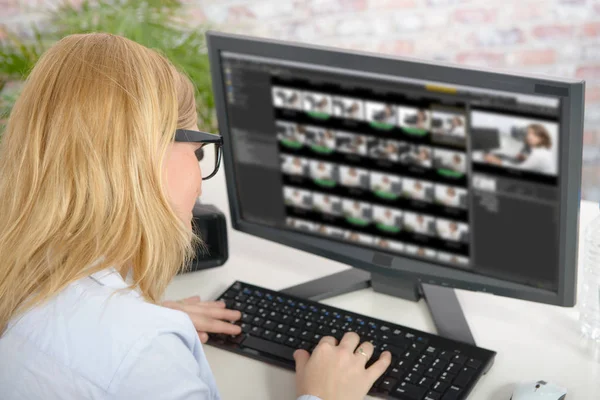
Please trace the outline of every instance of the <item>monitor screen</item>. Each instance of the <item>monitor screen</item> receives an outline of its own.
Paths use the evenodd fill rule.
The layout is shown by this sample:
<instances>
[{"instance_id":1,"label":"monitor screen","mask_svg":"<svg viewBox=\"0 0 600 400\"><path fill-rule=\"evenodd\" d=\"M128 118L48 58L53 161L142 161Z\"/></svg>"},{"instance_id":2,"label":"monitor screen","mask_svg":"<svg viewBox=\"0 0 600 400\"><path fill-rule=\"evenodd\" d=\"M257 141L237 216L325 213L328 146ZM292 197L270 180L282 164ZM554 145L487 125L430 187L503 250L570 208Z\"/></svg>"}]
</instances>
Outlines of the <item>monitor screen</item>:
<instances>
[{"instance_id":1,"label":"monitor screen","mask_svg":"<svg viewBox=\"0 0 600 400\"><path fill-rule=\"evenodd\" d=\"M526 95L377 74L231 52L220 52L221 83L224 96L235 183L241 219L250 223L347 243L400 257L422 260L450 269L457 269L557 292L559 266L559 237L560 191L563 180L558 171L561 142L561 102L558 97Z\"/></svg>"}]
</instances>

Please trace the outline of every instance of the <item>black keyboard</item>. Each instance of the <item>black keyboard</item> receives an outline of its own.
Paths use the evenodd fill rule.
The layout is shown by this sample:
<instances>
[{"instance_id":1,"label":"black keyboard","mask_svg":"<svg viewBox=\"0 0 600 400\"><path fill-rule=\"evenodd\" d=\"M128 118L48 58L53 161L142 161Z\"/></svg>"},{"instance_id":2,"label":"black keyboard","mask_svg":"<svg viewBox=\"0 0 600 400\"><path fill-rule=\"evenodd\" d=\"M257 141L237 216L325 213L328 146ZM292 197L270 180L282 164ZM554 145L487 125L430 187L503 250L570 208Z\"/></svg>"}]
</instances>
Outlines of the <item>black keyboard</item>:
<instances>
[{"instance_id":1,"label":"black keyboard","mask_svg":"<svg viewBox=\"0 0 600 400\"><path fill-rule=\"evenodd\" d=\"M373 386L369 394L375 396L403 400L450 400L465 399L478 380L493 364L495 352L351 312L237 281L218 298L225 301L228 308L242 311L242 319L235 324L242 326L242 334L236 336L222 335L211 335L208 344L288 369L295 370L293 354L296 349L304 349L311 352L323 336L332 336L340 340L346 332L355 331L361 337L361 341L371 341L376 351L367 366L376 361L381 353L387 350L392 353L392 363L387 371Z\"/></svg>"}]
</instances>

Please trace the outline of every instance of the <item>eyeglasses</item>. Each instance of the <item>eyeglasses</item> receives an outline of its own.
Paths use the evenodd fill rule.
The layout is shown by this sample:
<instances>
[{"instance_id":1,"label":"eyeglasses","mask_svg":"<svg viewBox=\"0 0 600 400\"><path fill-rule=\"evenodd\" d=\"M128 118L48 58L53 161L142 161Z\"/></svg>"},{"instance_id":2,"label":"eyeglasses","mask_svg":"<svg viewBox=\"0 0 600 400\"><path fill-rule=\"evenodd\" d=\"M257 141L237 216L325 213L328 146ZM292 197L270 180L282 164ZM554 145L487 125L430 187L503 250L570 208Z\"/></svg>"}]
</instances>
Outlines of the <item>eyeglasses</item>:
<instances>
[{"instance_id":1,"label":"eyeglasses","mask_svg":"<svg viewBox=\"0 0 600 400\"><path fill-rule=\"evenodd\" d=\"M205 151L209 154L214 152L214 165L209 174L202 177L203 180L207 180L214 176L218 171L222 156L222 149L223 139L221 135L214 134L198 131L180 129L176 129L174 141L179 142L189 142L200 143L204 144L195 153L198 161L202 161Z\"/></svg>"}]
</instances>

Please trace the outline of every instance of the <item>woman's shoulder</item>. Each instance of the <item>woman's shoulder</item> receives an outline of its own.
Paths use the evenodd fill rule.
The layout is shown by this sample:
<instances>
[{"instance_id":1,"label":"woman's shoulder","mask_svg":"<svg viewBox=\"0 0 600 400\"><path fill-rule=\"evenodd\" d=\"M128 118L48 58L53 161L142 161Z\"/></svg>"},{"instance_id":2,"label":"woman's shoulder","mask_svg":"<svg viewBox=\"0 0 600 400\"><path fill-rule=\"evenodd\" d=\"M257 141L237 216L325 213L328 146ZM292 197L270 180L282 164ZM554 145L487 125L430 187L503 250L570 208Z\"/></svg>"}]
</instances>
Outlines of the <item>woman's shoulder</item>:
<instances>
[{"instance_id":1,"label":"woman's shoulder","mask_svg":"<svg viewBox=\"0 0 600 400\"><path fill-rule=\"evenodd\" d=\"M141 351L159 336L172 335L180 340L194 354L198 354L199 339L191 321L185 313L148 303L136 291L120 291L115 286L99 284L92 279L85 278L70 285L46 303L27 312L11 325L5 334L16 335L28 346L76 372L88 380L106 388L124 360L137 351Z\"/></svg>"}]
</instances>

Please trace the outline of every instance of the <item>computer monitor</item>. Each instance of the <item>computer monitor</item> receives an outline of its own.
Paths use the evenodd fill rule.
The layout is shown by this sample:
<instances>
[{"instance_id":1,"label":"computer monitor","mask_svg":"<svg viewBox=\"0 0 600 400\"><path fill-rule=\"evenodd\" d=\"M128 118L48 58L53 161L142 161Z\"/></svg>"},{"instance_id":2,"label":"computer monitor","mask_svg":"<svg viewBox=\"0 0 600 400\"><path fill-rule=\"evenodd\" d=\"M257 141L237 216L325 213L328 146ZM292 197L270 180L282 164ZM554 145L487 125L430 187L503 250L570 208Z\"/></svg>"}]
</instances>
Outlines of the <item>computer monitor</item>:
<instances>
[{"instance_id":1,"label":"computer monitor","mask_svg":"<svg viewBox=\"0 0 600 400\"><path fill-rule=\"evenodd\" d=\"M219 128L224 138L224 164L233 227L238 230L342 262L368 272L389 289L401 280L477 291L563 306L574 306L575 295L581 167L584 82L573 80L531 76L406 58L400 58L211 32L207 36ZM289 174L283 163L292 158L300 158L299 166L318 162L337 171L333 180L311 175L312 168L301 168ZM328 141L313 143L316 136L305 132L329 132ZM497 149L488 148L492 139L477 136L497 132ZM521 151L527 142L533 147L529 153Z\"/></svg>"}]
</instances>

